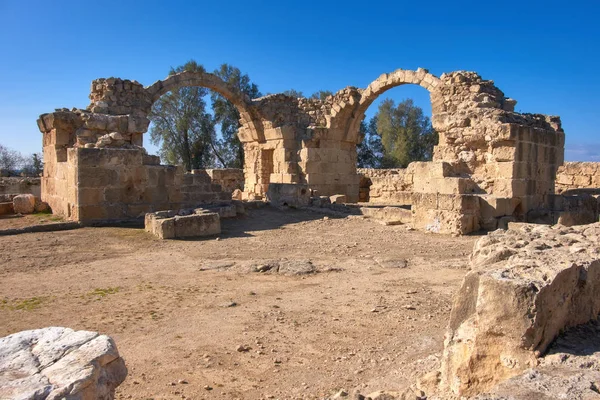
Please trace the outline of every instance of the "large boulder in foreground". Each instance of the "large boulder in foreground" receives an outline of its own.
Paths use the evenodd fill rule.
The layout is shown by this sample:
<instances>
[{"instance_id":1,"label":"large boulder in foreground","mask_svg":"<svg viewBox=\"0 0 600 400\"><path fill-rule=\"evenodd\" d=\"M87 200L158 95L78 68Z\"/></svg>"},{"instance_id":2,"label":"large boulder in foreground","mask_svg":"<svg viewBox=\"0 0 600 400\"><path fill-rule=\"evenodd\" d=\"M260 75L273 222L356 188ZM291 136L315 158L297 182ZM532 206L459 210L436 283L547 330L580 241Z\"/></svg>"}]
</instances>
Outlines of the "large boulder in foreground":
<instances>
[{"instance_id":1,"label":"large boulder in foreground","mask_svg":"<svg viewBox=\"0 0 600 400\"><path fill-rule=\"evenodd\" d=\"M21 194L13 197L13 208L15 213L26 214L30 214L34 212L35 208L36 200L34 195L30 194Z\"/></svg>"},{"instance_id":2,"label":"large boulder in foreground","mask_svg":"<svg viewBox=\"0 0 600 400\"><path fill-rule=\"evenodd\" d=\"M0 338L0 399L39 400L43 399L52 400L56 399L83 400L93 399L110 400L114 399L114 389L125 380L127 373L124 361L120 357L115 344L110 337L87 331L75 331L69 328L52 327L25 331Z\"/></svg>"},{"instance_id":3,"label":"large boulder in foreground","mask_svg":"<svg viewBox=\"0 0 600 400\"><path fill-rule=\"evenodd\" d=\"M493 232L476 243L471 259L471 270L465 277L461 288L455 296L445 343L442 361L440 390L449 394L471 396L488 391L497 384L516 376L538 364L538 359L562 330L596 319L600 311L600 223L571 227L524 225L514 229Z\"/></svg>"}]
</instances>

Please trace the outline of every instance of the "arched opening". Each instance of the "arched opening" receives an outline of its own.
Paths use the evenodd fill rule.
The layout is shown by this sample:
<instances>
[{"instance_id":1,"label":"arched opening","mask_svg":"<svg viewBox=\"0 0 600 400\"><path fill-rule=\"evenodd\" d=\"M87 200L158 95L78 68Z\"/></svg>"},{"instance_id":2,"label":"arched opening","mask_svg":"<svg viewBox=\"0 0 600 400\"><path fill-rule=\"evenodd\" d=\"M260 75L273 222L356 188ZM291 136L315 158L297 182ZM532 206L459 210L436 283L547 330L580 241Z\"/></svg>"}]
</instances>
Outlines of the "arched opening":
<instances>
[{"instance_id":1,"label":"arched opening","mask_svg":"<svg viewBox=\"0 0 600 400\"><path fill-rule=\"evenodd\" d=\"M418 71L397 70L389 74L383 74L366 88L348 121L345 131L345 140L357 142L357 171L360 177L359 190L359 201L364 202L410 206L413 187L410 163L414 161L431 161L433 154L433 146L437 145L438 137L432 126L432 104L431 93L439 83L439 79L420 68Z\"/></svg>"},{"instance_id":2,"label":"arched opening","mask_svg":"<svg viewBox=\"0 0 600 400\"><path fill-rule=\"evenodd\" d=\"M256 170L251 164L254 157L254 151L260 143L265 141L263 125L255 103L243 89L230 82L224 77L202 71L185 71L174 74L163 80L158 81L145 89L150 104L147 111L153 124L164 119L154 116L156 105L162 104L165 96L172 96L183 88L203 88L202 94L195 93L193 104L202 104L193 118L195 131L201 130L209 139L196 142L194 150L183 154L205 155L209 158L200 163L195 158L193 163L190 157L186 157L187 162L183 160L188 170L198 174L211 175L211 183L217 183L227 190L232 191L236 189L244 190L246 184L243 170ZM239 74L239 69L231 69L221 73ZM181 111L179 107L175 106L171 108ZM219 115L217 110L221 110L221 118ZM192 178L184 177L186 181ZM236 77L232 77L234 83ZM171 102L177 104L177 100ZM265 159L266 155L260 159Z\"/></svg>"},{"instance_id":3,"label":"arched opening","mask_svg":"<svg viewBox=\"0 0 600 400\"><path fill-rule=\"evenodd\" d=\"M152 105L163 95L168 92L176 90L182 87L198 86L207 88L218 93L233 104L240 114L242 125L238 133L241 142L247 142L255 141L260 142L264 142L264 136L262 126L250 98L246 95L234 89L214 74L202 72L191 72L187 71L172 75L165 79L156 82L145 89L149 96Z\"/></svg>"}]
</instances>

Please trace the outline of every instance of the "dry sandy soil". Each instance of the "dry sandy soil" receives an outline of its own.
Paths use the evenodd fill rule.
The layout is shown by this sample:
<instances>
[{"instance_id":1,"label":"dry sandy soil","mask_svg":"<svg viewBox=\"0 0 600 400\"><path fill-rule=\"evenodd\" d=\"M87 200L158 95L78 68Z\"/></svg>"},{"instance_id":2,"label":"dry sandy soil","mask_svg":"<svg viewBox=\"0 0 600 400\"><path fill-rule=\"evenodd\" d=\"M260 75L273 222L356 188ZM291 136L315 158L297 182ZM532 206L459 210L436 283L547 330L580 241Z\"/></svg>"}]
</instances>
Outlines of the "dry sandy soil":
<instances>
[{"instance_id":1,"label":"dry sandy soil","mask_svg":"<svg viewBox=\"0 0 600 400\"><path fill-rule=\"evenodd\" d=\"M247 217L225 220L220 238L163 242L136 228L86 228L60 232L24 234L0 237L0 336L23 330L51 326L98 331L114 338L129 370L129 376L117 390L118 399L197 399L326 398L342 388L367 394L379 389L398 389L435 364L440 353L452 295L464 275L475 237L453 237L409 231L403 226L387 226L356 217L338 219L298 210L280 211L268 208L252 211ZM315 267L316 274L297 275L252 271L276 262L293 267Z\"/></svg>"}]
</instances>

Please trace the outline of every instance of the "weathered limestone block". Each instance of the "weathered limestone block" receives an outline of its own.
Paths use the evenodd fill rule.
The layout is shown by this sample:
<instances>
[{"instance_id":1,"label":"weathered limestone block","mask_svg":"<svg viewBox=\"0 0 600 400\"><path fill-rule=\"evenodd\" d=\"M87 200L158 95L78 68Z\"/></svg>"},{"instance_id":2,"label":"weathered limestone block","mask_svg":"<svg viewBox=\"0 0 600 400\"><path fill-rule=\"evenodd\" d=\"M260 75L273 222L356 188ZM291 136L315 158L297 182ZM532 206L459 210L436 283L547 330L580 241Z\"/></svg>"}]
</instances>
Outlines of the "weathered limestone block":
<instances>
[{"instance_id":1,"label":"weathered limestone block","mask_svg":"<svg viewBox=\"0 0 600 400\"><path fill-rule=\"evenodd\" d=\"M559 167L556 176L556 192L561 193L567 190L578 189L600 189L600 162L566 162L561 166Z\"/></svg>"},{"instance_id":2,"label":"weathered limestone block","mask_svg":"<svg viewBox=\"0 0 600 400\"><path fill-rule=\"evenodd\" d=\"M185 216L178 216L174 218L175 228L175 237L180 238L202 236L210 236L220 234L221 230L219 214L217 213L203 212L205 213Z\"/></svg>"},{"instance_id":3,"label":"weathered limestone block","mask_svg":"<svg viewBox=\"0 0 600 400\"><path fill-rule=\"evenodd\" d=\"M207 211L214 212L218 214L221 219L226 218L233 218L237 216L239 206L236 206L236 204L222 204L214 206L207 206ZM244 206L240 204L242 207Z\"/></svg>"},{"instance_id":4,"label":"weathered limestone block","mask_svg":"<svg viewBox=\"0 0 600 400\"><path fill-rule=\"evenodd\" d=\"M69 328L52 327L40 329L24 331L0 338L0 399L21 399L25 400L60 399L86 400L91 399L114 400L115 388L123 382L127 375L127 370L114 342L110 337L87 331L75 331Z\"/></svg>"},{"instance_id":5,"label":"weathered limestone block","mask_svg":"<svg viewBox=\"0 0 600 400\"><path fill-rule=\"evenodd\" d=\"M383 208L377 207L360 207L361 214L379 221L385 225L394 225L411 223L413 216L411 210L400 207L392 207L388 206Z\"/></svg>"},{"instance_id":6,"label":"weathered limestone block","mask_svg":"<svg viewBox=\"0 0 600 400\"><path fill-rule=\"evenodd\" d=\"M145 230L161 239L166 239L194 237L218 235L221 231L220 220L219 214L205 209L200 208L193 210L183 210L178 213L174 211L162 211L154 213L148 213L145 217Z\"/></svg>"},{"instance_id":7,"label":"weathered limestone block","mask_svg":"<svg viewBox=\"0 0 600 400\"><path fill-rule=\"evenodd\" d=\"M270 183L267 195L267 199L274 207L281 207L285 206L298 208L308 206L310 202L310 191L307 185L299 184L288 184L276 183L278 184Z\"/></svg>"},{"instance_id":8,"label":"weathered limestone block","mask_svg":"<svg viewBox=\"0 0 600 400\"><path fill-rule=\"evenodd\" d=\"M520 225L519 229L493 232L476 243L471 259L471 270L465 277L461 288L455 296L446 338L441 373L441 388L461 396L474 395L488 390L498 383L515 376L536 365L536 357L545 352L550 344L562 330L596 319L600 310L600 223L574 227Z\"/></svg>"},{"instance_id":9,"label":"weathered limestone block","mask_svg":"<svg viewBox=\"0 0 600 400\"><path fill-rule=\"evenodd\" d=\"M36 200L34 195L30 194L22 194L13 198L13 208L15 213L26 214L30 214L34 212L35 208Z\"/></svg>"},{"instance_id":10,"label":"weathered limestone block","mask_svg":"<svg viewBox=\"0 0 600 400\"><path fill-rule=\"evenodd\" d=\"M347 202L347 198L346 195L341 195L340 194L336 195L330 196L330 200L332 204L343 204Z\"/></svg>"},{"instance_id":11,"label":"weathered limestone block","mask_svg":"<svg viewBox=\"0 0 600 400\"><path fill-rule=\"evenodd\" d=\"M566 331L554 342L546 355L538 360L539 365L494 387L489 393L477 396L476 400L525 400L538 399L551 400L574 399L599 399L600 397L598 385L600 381L600 323L596 320L588 324L577 326Z\"/></svg>"}]
</instances>

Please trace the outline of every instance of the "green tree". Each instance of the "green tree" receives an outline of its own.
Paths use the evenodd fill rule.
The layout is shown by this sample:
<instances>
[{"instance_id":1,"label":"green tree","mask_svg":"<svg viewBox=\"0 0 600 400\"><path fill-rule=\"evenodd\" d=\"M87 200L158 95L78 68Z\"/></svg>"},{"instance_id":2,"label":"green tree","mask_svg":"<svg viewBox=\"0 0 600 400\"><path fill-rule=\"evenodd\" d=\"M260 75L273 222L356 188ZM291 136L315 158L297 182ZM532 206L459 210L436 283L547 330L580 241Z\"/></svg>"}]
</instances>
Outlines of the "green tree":
<instances>
[{"instance_id":1,"label":"green tree","mask_svg":"<svg viewBox=\"0 0 600 400\"><path fill-rule=\"evenodd\" d=\"M39 176L43 171L43 163L41 154L37 153L33 153L29 158L23 158L22 172L28 176Z\"/></svg>"},{"instance_id":2,"label":"green tree","mask_svg":"<svg viewBox=\"0 0 600 400\"><path fill-rule=\"evenodd\" d=\"M414 104L411 99L404 100L396 106L393 100L385 99L378 108L376 127L377 134L381 139L381 143L383 150L381 161L381 168L405 168L411 161L426 161L432 159L433 146L438 142L438 135L432 128L429 118L424 115L422 109Z\"/></svg>"},{"instance_id":3,"label":"green tree","mask_svg":"<svg viewBox=\"0 0 600 400\"><path fill-rule=\"evenodd\" d=\"M188 170L213 166L218 162L225 166L225 162L219 153L214 121L212 115L207 112L204 97L208 95L208 89L200 87L183 87L164 95L154 103L149 118L152 123L150 130L151 141L156 145L160 145L160 155L163 160L172 164L181 164ZM183 65L173 69L168 73L171 75L186 71L199 72L205 72L204 67L192 60Z\"/></svg>"},{"instance_id":4,"label":"green tree","mask_svg":"<svg viewBox=\"0 0 600 400\"><path fill-rule=\"evenodd\" d=\"M283 94L291 97L298 98L303 98L304 96L302 91L298 91L294 89L290 89L283 92L281 93Z\"/></svg>"},{"instance_id":5,"label":"green tree","mask_svg":"<svg viewBox=\"0 0 600 400\"><path fill-rule=\"evenodd\" d=\"M237 133L240 127L240 113L234 105L219 94L213 91L211 95L211 99L215 122L220 125L222 140L220 144L224 167L235 168L243 168L244 162L244 152L242 144L239 140ZM220 68L213 72L232 87L244 93L252 99L257 98L262 96L256 84L252 83L248 75L243 73L237 68L224 63Z\"/></svg>"},{"instance_id":6,"label":"green tree","mask_svg":"<svg viewBox=\"0 0 600 400\"><path fill-rule=\"evenodd\" d=\"M313 99L317 99L323 101L329 96L333 96L333 92L325 90L320 90L320 91L313 93L310 98Z\"/></svg>"},{"instance_id":7,"label":"green tree","mask_svg":"<svg viewBox=\"0 0 600 400\"><path fill-rule=\"evenodd\" d=\"M368 124L364 119L361 123L359 133L362 142L357 145L357 166L360 168L380 168L383 151L381 143L381 139L377 133L377 117L375 116L368 121Z\"/></svg>"},{"instance_id":8,"label":"green tree","mask_svg":"<svg viewBox=\"0 0 600 400\"><path fill-rule=\"evenodd\" d=\"M0 170L7 174L12 175L16 174L19 167L23 162L23 158L21 154L17 151L8 148L0 144Z\"/></svg>"}]
</instances>

